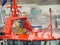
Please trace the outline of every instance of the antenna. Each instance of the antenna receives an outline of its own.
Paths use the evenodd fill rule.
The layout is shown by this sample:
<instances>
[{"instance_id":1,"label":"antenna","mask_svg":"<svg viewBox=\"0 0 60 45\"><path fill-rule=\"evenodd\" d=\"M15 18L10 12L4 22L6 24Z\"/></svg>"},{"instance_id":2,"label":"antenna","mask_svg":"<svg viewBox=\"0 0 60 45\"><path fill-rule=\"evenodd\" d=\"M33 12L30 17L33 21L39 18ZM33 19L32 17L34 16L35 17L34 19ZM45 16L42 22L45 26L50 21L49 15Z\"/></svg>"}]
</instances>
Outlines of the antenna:
<instances>
[{"instance_id":1,"label":"antenna","mask_svg":"<svg viewBox=\"0 0 60 45\"><path fill-rule=\"evenodd\" d=\"M21 6L17 6L16 1L17 0L13 0L12 2L12 6L8 7L14 9L12 11L13 15L12 13L13 17L16 17L17 16L16 12L21 12L16 8L21 8Z\"/></svg>"}]
</instances>

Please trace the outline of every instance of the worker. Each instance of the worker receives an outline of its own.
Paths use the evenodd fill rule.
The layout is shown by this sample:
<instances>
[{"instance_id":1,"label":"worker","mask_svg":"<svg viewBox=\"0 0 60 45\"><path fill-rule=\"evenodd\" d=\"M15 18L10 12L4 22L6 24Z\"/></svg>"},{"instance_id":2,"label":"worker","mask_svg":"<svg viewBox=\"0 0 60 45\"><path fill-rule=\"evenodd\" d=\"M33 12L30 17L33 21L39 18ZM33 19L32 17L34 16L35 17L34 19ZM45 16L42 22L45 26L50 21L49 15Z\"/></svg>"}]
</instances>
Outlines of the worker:
<instances>
[{"instance_id":1,"label":"worker","mask_svg":"<svg viewBox=\"0 0 60 45\"><path fill-rule=\"evenodd\" d=\"M20 20L19 23L20 25L19 26L20 30L19 28L20 32L20 34L23 34L25 32L25 28L23 27L25 27L25 23L24 20Z\"/></svg>"},{"instance_id":2,"label":"worker","mask_svg":"<svg viewBox=\"0 0 60 45\"><path fill-rule=\"evenodd\" d=\"M15 23L16 29L16 34L23 34L25 32L25 28L23 27L25 27L25 23L22 19L21 21Z\"/></svg>"},{"instance_id":3,"label":"worker","mask_svg":"<svg viewBox=\"0 0 60 45\"><path fill-rule=\"evenodd\" d=\"M17 22L15 23L16 29L15 33L18 34L19 33L18 29L19 31L19 23Z\"/></svg>"}]
</instances>

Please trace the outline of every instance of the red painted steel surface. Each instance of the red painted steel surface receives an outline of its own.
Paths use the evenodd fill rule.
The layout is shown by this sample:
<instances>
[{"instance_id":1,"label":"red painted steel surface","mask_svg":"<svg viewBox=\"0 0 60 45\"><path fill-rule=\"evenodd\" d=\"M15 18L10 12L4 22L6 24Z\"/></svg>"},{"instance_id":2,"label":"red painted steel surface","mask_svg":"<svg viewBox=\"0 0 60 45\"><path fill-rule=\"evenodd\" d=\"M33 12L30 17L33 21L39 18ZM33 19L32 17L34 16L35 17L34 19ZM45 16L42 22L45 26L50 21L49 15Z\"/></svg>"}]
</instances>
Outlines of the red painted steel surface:
<instances>
[{"instance_id":1,"label":"red painted steel surface","mask_svg":"<svg viewBox=\"0 0 60 45\"><path fill-rule=\"evenodd\" d=\"M20 40L18 39L23 40L29 41L30 39L30 41L35 40L39 41L42 40L60 40L60 36L59 33L53 32L53 37L50 37L50 32L47 32L41 37L42 32L37 32L37 33L25 34L15 35L17 34L4 35L6 36L0 36L0 39L6 39L10 40L8 39L13 40Z\"/></svg>"}]
</instances>

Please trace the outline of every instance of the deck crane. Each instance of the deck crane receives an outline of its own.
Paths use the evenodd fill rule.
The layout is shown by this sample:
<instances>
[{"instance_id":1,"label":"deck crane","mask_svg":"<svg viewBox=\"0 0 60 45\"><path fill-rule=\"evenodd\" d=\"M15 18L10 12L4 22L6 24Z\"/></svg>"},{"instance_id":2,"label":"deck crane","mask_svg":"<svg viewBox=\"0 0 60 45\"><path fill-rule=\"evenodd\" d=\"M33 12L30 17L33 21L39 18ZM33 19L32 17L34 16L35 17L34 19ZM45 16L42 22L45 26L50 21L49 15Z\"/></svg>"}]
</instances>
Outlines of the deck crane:
<instances>
[{"instance_id":1,"label":"deck crane","mask_svg":"<svg viewBox=\"0 0 60 45\"><path fill-rule=\"evenodd\" d=\"M53 40L60 40L60 36L59 34L56 38L56 35L53 34L52 27L52 13L51 8L49 8L50 16L50 25L49 23L48 27L41 31L35 32L32 31L35 29L30 27L32 26L27 17L28 16L17 16L19 15L15 12L20 12L20 13L22 12L17 9L23 7L21 6L17 6L16 4L16 0L12 0L12 6L8 6L8 8L12 8L13 9L12 12L12 16L8 17L6 20L3 30L0 34L0 35L4 35L2 36L0 36L0 39L15 40L20 40L18 39L25 41L40 41ZM23 33L23 34L15 34L12 30L13 25L14 21L15 20L20 20L21 22L20 21L22 27L23 26L23 28L24 28L28 31L32 33L27 34ZM50 27L50 32L47 32L47 31ZM22 25L23 23L24 25ZM19 35L19 37L17 36Z\"/></svg>"}]
</instances>

